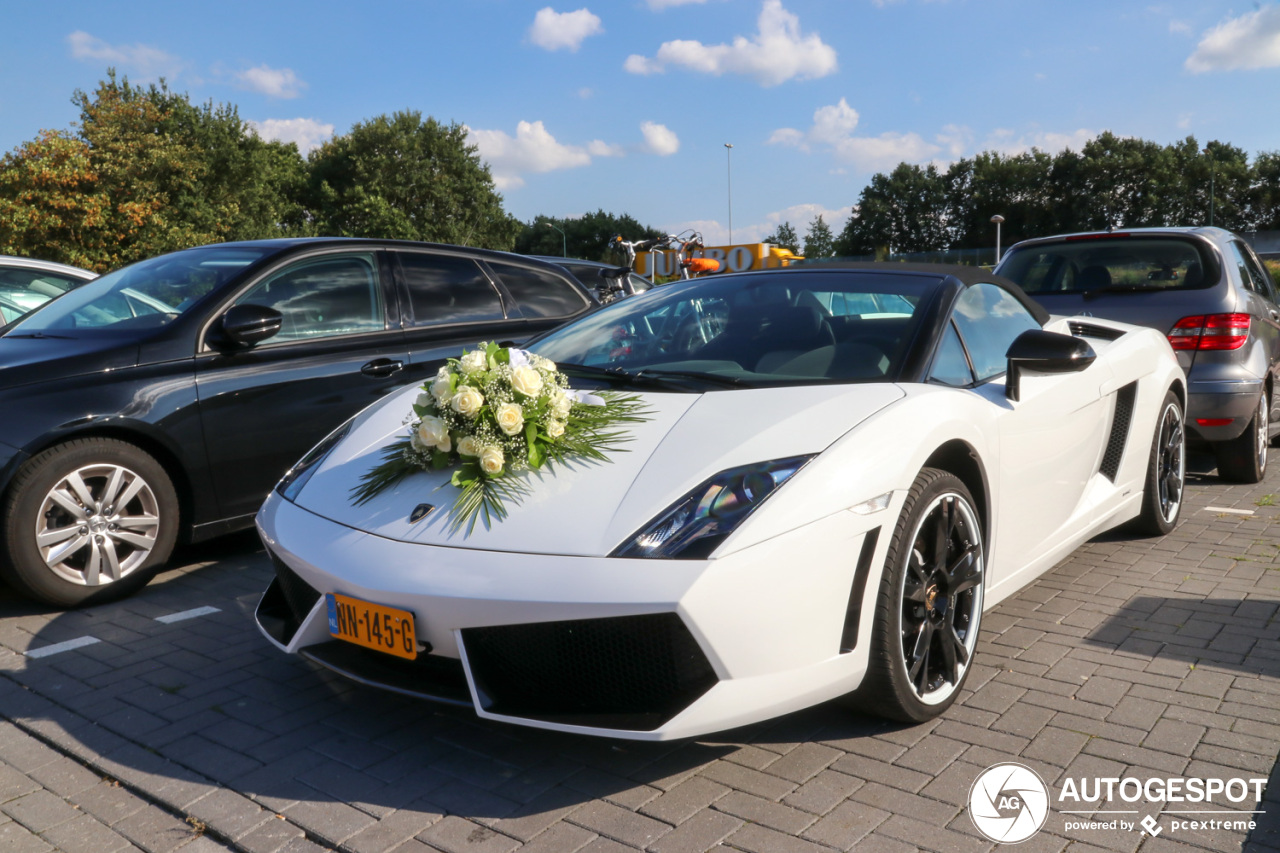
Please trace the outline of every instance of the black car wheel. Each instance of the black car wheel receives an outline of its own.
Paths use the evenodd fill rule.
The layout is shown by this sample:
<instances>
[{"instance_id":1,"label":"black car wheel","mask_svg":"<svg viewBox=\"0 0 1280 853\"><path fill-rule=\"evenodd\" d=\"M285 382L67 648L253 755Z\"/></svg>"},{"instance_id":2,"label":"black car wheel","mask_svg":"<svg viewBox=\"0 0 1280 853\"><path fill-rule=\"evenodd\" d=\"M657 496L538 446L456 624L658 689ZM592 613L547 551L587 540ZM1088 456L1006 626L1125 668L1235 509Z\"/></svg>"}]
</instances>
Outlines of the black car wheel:
<instances>
[{"instance_id":1,"label":"black car wheel","mask_svg":"<svg viewBox=\"0 0 1280 853\"><path fill-rule=\"evenodd\" d=\"M23 592L46 603L64 607L96 603L128 595L148 582L155 569L168 559L177 537L179 509L176 493L166 472L153 458L133 445L113 439L94 437L66 442L48 449L27 461L16 475L4 503L5 562L0 563L8 580Z\"/></svg>"},{"instance_id":2,"label":"black car wheel","mask_svg":"<svg viewBox=\"0 0 1280 853\"><path fill-rule=\"evenodd\" d=\"M981 524L968 488L957 477L938 469L924 469L910 490L890 544L876 604L876 616L867 677L853 699L871 713L907 722L920 722L937 716L954 702L970 670L982 614L985 562Z\"/></svg>"},{"instance_id":3,"label":"black car wheel","mask_svg":"<svg viewBox=\"0 0 1280 853\"><path fill-rule=\"evenodd\" d=\"M1220 475L1225 479L1235 482L1250 484L1261 482L1266 472L1268 446L1270 442L1269 431L1269 395L1264 391L1261 395L1253 418L1240 436L1231 440L1213 444Z\"/></svg>"},{"instance_id":4,"label":"black car wheel","mask_svg":"<svg viewBox=\"0 0 1280 853\"><path fill-rule=\"evenodd\" d=\"M1142 511L1135 525L1139 531L1158 536L1165 535L1174 529L1180 516L1185 479L1186 454L1185 450L1186 434L1183 423L1183 413L1179 397L1170 390L1166 395L1154 433L1144 489Z\"/></svg>"}]
</instances>

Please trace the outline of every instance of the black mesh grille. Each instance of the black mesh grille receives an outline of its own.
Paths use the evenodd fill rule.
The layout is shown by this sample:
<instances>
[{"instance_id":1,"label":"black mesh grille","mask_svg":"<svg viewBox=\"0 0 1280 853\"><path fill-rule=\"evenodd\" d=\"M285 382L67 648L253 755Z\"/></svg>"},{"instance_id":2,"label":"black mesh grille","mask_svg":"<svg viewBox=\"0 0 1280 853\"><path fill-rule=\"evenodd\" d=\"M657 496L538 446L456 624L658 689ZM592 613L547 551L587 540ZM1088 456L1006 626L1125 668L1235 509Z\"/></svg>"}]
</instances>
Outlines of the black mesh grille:
<instances>
[{"instance_id":1,"label":"black mesh grille","mask_svg":"<svg viewBox=\"0 0 1280 853\"><path fill-rule=\"evenodd\" d=\"M322 594L306 583L277 556L268 549L282 593L295 620L300 623L304 620Z\"/></svg>"},{"instance_id":2,"label":"black mesh grille","mask_svg":"<svg viewBox=\"0 0 1280 853\"><path fill-rule=\"evenodd\" d=\"M1116 406L1110 435L1099 471L1103 476L1114 482L1125 448L1136 395L1136 382L1122 387L1116 392Z\"/></svg>"},{"instance_id":3,"label":"black mesh grille","mask_svg":"<svg viewBox=\"0 0 1280 853\"><path fill-rule=\"evenodd\" d=\"M407 660L338 640L301 648L301 655L358 682L408 695L452 704L470 706L472 702L464 671L460 660L422 653L415 660Z\"/></svg>"},{"instance_id":4,"label":"black mesh grille","mask_svg":"<svg viewBox=\"0 0 1280 853\"><path fill-rule=\"evenodd\" d=\"M461 635L482 706L493 713L570 724L631 730L651 730L665 723L718 682L710 663L678 615L667 613L635 616L464 629Z\"/></svg>"}]
</instances>

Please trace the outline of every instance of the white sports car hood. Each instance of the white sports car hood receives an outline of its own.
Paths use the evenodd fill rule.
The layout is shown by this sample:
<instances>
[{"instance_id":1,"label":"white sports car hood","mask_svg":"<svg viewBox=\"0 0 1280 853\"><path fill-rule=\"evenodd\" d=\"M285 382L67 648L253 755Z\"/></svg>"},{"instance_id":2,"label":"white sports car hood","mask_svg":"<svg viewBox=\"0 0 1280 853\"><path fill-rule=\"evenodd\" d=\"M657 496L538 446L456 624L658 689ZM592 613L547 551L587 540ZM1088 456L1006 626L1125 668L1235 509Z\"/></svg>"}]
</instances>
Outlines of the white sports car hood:
<instances>
[{"instance_id":1,"label":"white sports car hood","mask_svg":"<svg viewBox=\"0 0 1280 853\"><path fill-rule=\"evenodd\" d=\"M450 471L417 473L359 507L349 497L363 474L380 462L384 445L409 433L403 422L419 389L408 387L361 416L351 433L333 449L302 490L296 502L305 509L345 525L395 540L485 550L581 556L605 556L680 497L715 473L737 466L823 451L844 433L905 394L896 384L818 385L687 394L642 394L652 413L649 421L629 426L631 441L605 463L573 463L547 471L527 473L532 491L518 504L508 503L509 516L486 529L481 519L468 537L464 529L451 532L452 506L459 490L449 484ZM410 524L409 515L423 502L437 507L418 522Z\"/></svg>"}]
</instances>

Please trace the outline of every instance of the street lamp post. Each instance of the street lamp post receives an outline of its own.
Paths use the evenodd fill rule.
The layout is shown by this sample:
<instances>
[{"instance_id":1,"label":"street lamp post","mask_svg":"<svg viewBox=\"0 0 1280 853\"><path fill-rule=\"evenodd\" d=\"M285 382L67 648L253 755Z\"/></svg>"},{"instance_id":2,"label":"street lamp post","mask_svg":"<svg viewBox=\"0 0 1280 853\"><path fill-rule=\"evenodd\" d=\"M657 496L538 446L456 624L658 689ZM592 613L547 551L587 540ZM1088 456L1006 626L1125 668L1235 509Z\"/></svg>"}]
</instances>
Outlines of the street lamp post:
<instances>
[{"instance_id":1,"label":"street lamp post","mask_svg":"<svg viewBox=\"0 0 1280 853\"><path fill-rule=\"evenodd\" d=\"M1002 215L996 214L991 217L990 221L996 225L996 263L999 264L1001 257L1001 226L1005 219Z\"/></svg>"},{"instance_id":2,"label":"street lamp post","mask_svg":"<svg viewBox=\"0 0 1280 853\"><path fill-rule=\"evenodd\" d=\"M727 161L728 203L728 214L729 244L733 245L732 226L732 195L731 180L732 176L731 165L731 151L734 146L729 143L723 143L726 149Z\"/></svg>"},{"instance_id":3,"label":"street lamp post","mask_svg":"<svg viewBox=\"0 0 1280 853\"><path fill-rule=\"evenodd\" d=\"M543 224L560 232L562 236L562 257L567 257L567 238L564 231L547 220Z\"/></svg>"}]
</instances>

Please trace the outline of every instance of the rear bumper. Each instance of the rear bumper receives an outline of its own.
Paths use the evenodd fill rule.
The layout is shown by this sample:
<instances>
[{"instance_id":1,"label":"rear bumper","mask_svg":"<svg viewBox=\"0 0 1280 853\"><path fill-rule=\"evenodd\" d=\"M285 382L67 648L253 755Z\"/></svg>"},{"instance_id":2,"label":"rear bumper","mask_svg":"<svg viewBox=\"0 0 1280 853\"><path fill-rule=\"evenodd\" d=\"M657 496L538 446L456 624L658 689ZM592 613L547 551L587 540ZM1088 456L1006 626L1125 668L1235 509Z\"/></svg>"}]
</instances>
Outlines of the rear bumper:
<instances>
[{"instance_id":1,"label":"rear bumper","mask_svg":"<svg viewBox=\"0 0 1280 853\"><path fill-rule=\"evenodd\" d=\"M1254 415L1265 383L1260 379L1218 380L1198 381L1193 377L1189 379L1188 396L1187 427L1193 434L1209 442L1224 441L1234 439L1243 433ZM1228 425L1206 426L1198 423L1199 419L1232 419Z\"/></svg>"}]
</instances>

